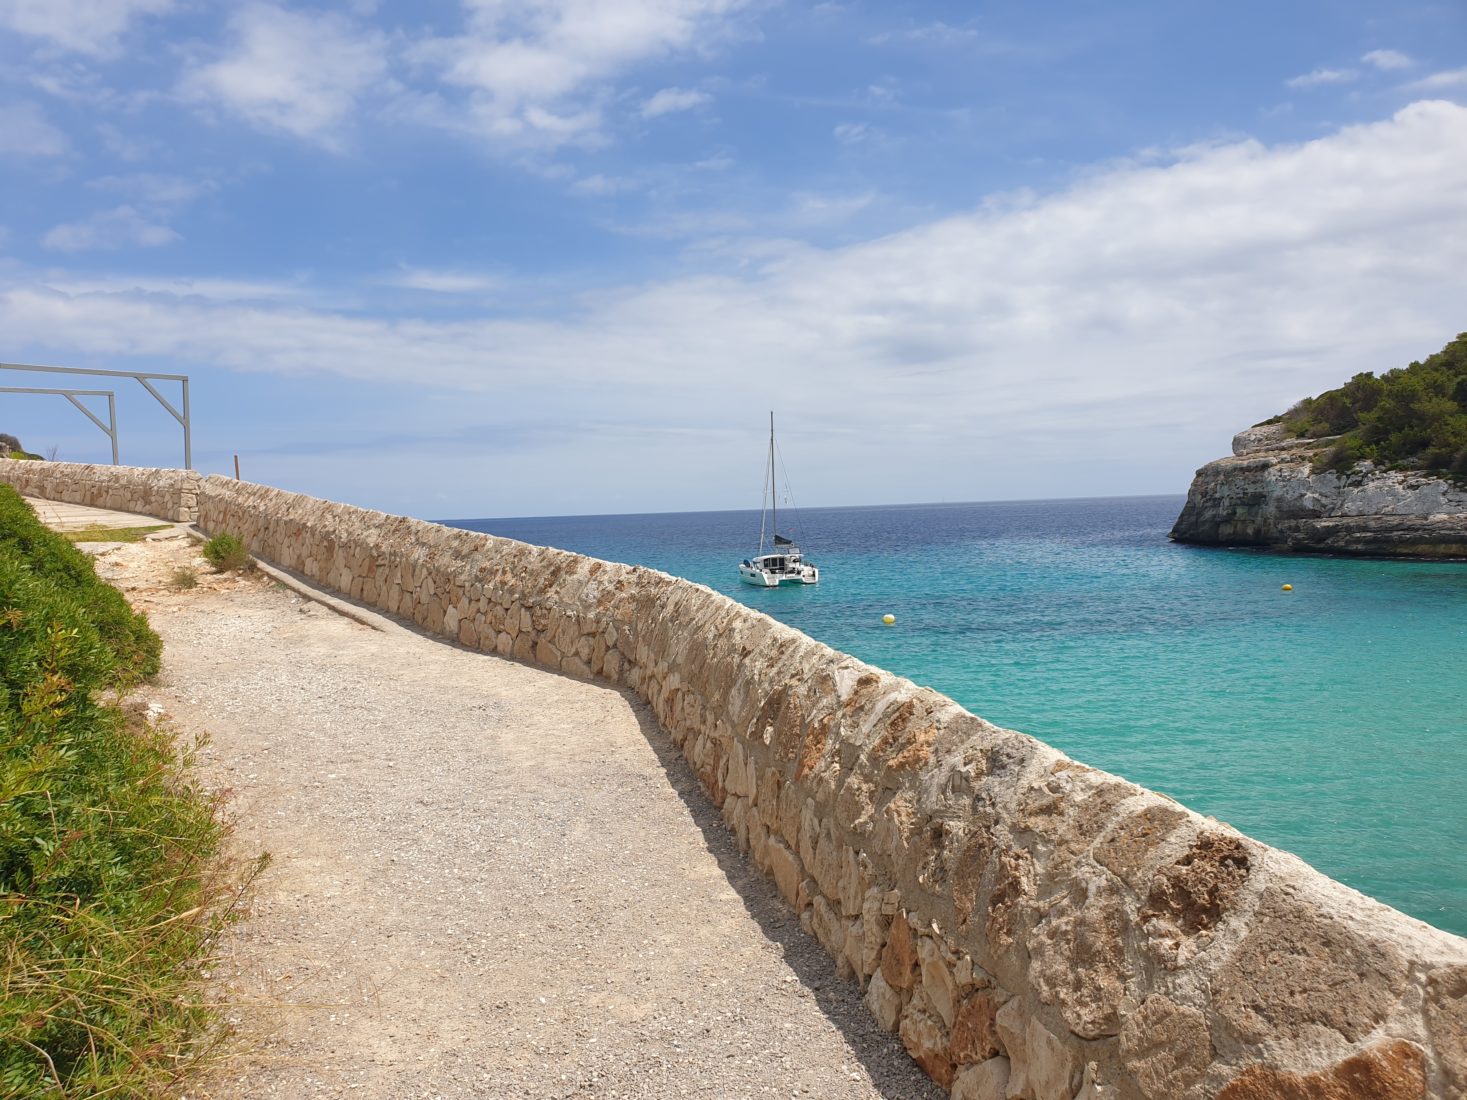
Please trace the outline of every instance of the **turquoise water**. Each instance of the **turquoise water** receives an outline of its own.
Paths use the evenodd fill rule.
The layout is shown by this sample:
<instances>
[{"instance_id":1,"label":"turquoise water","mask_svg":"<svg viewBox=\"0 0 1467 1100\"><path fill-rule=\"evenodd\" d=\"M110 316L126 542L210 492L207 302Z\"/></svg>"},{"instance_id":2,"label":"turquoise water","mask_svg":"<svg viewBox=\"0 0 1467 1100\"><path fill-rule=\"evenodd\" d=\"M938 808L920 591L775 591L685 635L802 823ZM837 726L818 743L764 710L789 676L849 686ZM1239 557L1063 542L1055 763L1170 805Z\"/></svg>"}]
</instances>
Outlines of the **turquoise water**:
<instances>
[{"instance_id":1,"label":"turquoise water","mask_svg":"<svg viewBox=\"0 0 1467 1100\"><path fill-rule=\"evenodd\" d=\"M820 586L759 590L739 583L735 567L757 539L758 514L745 512L449 521L460 526L666 570L709 585L856 656L941 691L992 722L1032 734L1086 763L1125 776L1301 857L1327 874L1449 932L1467 931L1467 564L1366 561L1181 547L1164 538L1183 499L1181 497L804 510L802 546L823 571Z\"/></svg>"}]
</instances>

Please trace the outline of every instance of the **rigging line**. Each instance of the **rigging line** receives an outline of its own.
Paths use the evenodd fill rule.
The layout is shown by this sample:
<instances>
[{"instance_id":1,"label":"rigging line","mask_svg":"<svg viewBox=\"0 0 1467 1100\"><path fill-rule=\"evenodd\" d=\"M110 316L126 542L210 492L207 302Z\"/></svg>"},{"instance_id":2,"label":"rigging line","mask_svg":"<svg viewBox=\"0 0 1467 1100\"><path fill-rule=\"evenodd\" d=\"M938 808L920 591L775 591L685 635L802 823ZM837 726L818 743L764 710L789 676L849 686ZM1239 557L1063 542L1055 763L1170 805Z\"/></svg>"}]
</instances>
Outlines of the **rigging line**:
<instances>
[{"instance_id":1,"label":"rigging line","mask_svg":"<svg viewBox=\"0 0 1467 1100\"><path fill-rule=\"evenodd\" d=\"M794 500L782 452L775 443L775 452L778 459L780 470L784 476L786 496L791 510L794 514L794 521L792 528L795 540L798 544L803 544L803 538L800 523L799 509Z\"/></svg>"},{"instance_id":2,"label":"rigging line","mask_svg":"<svg viewBox=\"0 0 1467 1100\"><path fill-rule=\"evenodd\" d=\"M761 490L761 526L759 542L756 552L756 557L764 552L766 537L766 523L768 516L768 510L769 500L772 494L774 476L773 463L773 457L772 452L766 459L766 469Z\"/></svg>"}]
</instances>

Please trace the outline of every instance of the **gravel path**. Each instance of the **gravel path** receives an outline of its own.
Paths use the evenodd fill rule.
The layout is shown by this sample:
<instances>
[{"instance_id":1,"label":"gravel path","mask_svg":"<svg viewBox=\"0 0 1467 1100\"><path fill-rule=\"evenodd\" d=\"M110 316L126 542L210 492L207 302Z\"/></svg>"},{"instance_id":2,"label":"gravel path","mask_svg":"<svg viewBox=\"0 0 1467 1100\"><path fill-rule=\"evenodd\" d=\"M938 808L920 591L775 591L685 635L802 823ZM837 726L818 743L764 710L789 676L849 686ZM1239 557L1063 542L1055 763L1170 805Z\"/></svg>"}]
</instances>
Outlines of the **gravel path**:
<instances>
[{"instance_id":1,"label":"gravel path","mask_svg":"<svg viewBox=\"0 0 1467 1100\"><path fill-rule=\"evenodd\" d=\"M241 852L271 852L248 919L231 934L219 975L235 1002L243 1049L191 1095L199 1097L782 1097L935 1099L943 1095L871 1019L855 986L836 978L833 964L759 874L747 866L696 781L638 701L622 692L461 649L400 629L386 633L352 622L265 579L214 577L201 568L199 587L180 593L163 581L198 557L182 536L102 548L101 569L146 611L167 645L157 700L182 730L211 733L204 766L231 790Z\"/></svg>"}]
</instances>

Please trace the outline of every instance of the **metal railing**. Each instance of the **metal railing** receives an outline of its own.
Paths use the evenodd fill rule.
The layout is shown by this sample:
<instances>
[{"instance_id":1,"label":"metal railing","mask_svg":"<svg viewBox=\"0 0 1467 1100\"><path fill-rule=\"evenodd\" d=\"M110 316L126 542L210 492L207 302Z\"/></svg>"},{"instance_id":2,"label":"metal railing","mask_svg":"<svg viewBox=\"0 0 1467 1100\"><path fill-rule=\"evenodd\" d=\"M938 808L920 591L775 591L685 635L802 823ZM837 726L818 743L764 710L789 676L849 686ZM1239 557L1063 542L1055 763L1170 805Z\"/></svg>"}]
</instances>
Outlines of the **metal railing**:
<instances>
[{"instance_id":1,"label":"metal railing","mask_svg":"<svg viewBox=\"0 0 1467 1100\"><path fill-rule=\"evenodd\" d=\"M115 391L106 390L56 389L12 387L0 387L0 393L61 395L85 415L107 435L111 443L112 465L120 464L116 414ZM108 423L104 424L93 412L77 399L83 396L106 396L108 405Z\"/></svg>"},{"instance_id":2,"label":"metal railing","mask_svg":"<svg viewBox=\"0 0 1467 1100\"><path fill-rule=\"evenodd\" d=\"M0 363L0 371L14 370L52 374L130 378L139 382L183 427L184 469L192 469L191 452L191 429L189 379L187 375L81 368L45 366L28 364ZM113 463L118 464L118 449L114 391L88 390L57 390L6 388L0 392L33 393L55 393L65 396L105 432L112 441ZM110 430L101 424L99 419L77 401L72 395L105 395L109 397ZM156 389L150 380L161 381L178 381L181 385L181 410L175 406Z\"/></svg>"}]
</instances>

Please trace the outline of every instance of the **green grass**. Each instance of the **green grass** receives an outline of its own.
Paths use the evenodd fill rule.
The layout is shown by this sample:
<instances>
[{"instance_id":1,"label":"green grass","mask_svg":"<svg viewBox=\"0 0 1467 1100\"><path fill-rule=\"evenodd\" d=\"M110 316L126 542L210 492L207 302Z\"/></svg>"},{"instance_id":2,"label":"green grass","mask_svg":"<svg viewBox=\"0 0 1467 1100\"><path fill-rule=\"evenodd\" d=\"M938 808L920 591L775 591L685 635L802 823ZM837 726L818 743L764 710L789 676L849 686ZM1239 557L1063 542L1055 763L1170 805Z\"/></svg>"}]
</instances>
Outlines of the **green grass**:
<instances>
[{"instance_id":1,"label":"green grass","mask_svg":"<svg viewBox=\"0 0 1467 1100\"><path fill-rule=\"evenodd\" d=\"M173 524L163 524L147 526L114 528L95 523L84 528L60 533L71 543L86 542L113 542L134 543L140 541L146 534L169 529Z\"/></svg>"},{"instance_id":2,"label":"green grass","mask_svg":"<svg viewBox=\"0 0 1467 1100\"><path fill-rule=\"evenodd\" d=\"M216 1036L198 971L239 890L220 856L223 831L214 801L195 785L186 748L166 729L114 702L158 665L160 642L117 591L99 581L84 553L42 527L13 490L0 485L0 1097L154 1097L174 1087Z\"/></svg>"}]
</instances>

